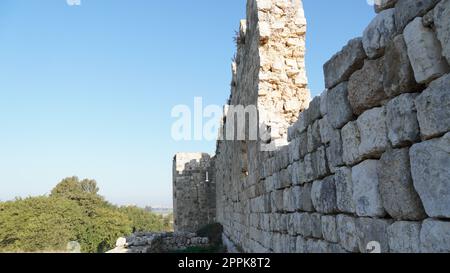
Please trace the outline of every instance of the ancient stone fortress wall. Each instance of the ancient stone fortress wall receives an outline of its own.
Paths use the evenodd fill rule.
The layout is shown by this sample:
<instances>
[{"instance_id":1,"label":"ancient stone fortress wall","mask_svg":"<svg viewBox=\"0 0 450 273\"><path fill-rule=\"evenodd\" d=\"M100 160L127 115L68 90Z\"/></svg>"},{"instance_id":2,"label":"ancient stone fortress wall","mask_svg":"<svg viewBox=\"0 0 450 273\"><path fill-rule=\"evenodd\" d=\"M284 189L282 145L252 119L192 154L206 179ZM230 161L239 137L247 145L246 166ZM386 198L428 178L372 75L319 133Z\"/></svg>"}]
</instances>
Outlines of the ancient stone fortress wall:
<instances>
[{"instance_id":1,"label":"ancient stone fortress wall","mask_svg":"<svg viewBox=\"0 0 450 273\"><path fill-rule=\"evenodd\" d=\"M247 21L241 22L236 61L233 65L233 79L230 105L257 105L260 110L259 123L267 126L271 134L270 141L245 141L219 140L214 161L217 198L217 220L224 226L224 241L233 251L254 252L298 252L302 253L343 252L365 252L369 249L384 252L450 252L450 0L380 0L375 8L378 13L360 38L353 39L324 65L326 91L306 105L309 101L304 64L306 22L300 0L247 0ZM271 143L272 151L260 148ZM222 132L226 132L227 115Z\"/></svg>"},{"instance_id":2,"label":"ancient stone fortress wall","mask_svg":"<svg viewBox=\"0 0 450 273\"><path fill-rule=\"evenodd\" d=\"M215 222L216 208L216 190L214 178L214 162L208 154L198 153L179 153L174 157L173 166L173 182L174 222L174 230L184 232L194 232L206 225Z\"/></svg>"}]
</instances>

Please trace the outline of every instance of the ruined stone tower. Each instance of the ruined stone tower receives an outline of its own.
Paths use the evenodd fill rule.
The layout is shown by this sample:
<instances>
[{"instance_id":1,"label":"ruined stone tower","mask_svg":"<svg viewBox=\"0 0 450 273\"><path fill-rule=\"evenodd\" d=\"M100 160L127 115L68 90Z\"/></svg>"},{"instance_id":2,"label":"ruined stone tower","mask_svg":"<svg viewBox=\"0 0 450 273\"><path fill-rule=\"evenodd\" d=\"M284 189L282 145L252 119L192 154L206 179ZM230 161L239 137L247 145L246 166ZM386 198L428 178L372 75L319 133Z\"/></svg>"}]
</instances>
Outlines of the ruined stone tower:
<instances>
[{"instance_id":1,"label":"ruined stone tower","mask_svg":"<svg viewBox=\"0 0 450 273\"><path fill-rule=\"evenodd\" d=\"M174 156L173 167L173 191L174 213L174 231L195 232L202 227L215 221L216 207L216 190L214 178L214 162L208 154L200 153L180 153Z\"/></svg>"}]
</instances>

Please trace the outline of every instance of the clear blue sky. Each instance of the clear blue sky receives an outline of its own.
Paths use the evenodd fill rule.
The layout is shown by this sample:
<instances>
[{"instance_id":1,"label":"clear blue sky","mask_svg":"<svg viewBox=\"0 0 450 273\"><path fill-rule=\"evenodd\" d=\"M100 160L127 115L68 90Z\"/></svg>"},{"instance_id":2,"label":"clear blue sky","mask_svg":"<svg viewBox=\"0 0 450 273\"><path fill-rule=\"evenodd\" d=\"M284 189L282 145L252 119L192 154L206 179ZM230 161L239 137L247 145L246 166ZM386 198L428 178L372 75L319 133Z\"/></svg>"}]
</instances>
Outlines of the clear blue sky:
<instances>
[{"instance_id":1,"label":"clear blue sky","mask_svg":"<svg viewBox=\"0 0 450 273\"><path fill-rule=\"evenodd\" d=\"M193 105L194 96L203 97L204 103L222 105L229 96L230 62L235 50L232 37L240 19L245 17L245 0L182 0L164 1L142 0L81 0L82 6L68 6L65 0L0 0L0 200L46 194L62 178L73 175L97 179L103 196L117 204L157 205L172 206L171 193L172 155L177 152L202 151L214 153L215 142L174 142L171 137L171 126L175 120L170 116L172 107L179 104ZM311 90L315 96L323 90L322 65L350 39L361 35L364 28L374 16L373 9L365 0L303 0L308 21L307 67Z\"/></svg>"}]
</instances>

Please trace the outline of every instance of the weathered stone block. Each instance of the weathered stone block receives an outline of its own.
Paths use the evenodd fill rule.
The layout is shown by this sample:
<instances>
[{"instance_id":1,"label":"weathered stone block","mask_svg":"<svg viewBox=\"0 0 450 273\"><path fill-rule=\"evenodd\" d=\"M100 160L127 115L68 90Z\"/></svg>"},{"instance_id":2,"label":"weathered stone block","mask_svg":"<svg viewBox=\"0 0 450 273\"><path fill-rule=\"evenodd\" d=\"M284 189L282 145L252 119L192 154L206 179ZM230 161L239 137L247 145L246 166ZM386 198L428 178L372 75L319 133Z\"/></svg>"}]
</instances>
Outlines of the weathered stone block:
<instances>
[{"instance_id":1,"label":"weathered stone block","mask_svg":"<svg viewBox=\"0 0 450 273\"><path fill-rule=\"evenodd\" d=\"M408 55L415 74L415 78L418 83L427 83L443 75L449 71L449 67L442 55L442 49L438 40L432 30L423 26L421 18L417 18L407 25L404 32L404 38L407 45Z\"/></svg>"},{"instance_id":2,"label":"weathered stone block","mask_svg":"<svg viewBox=\"0 0 450 273\"><path fill-rule=\"evenodd\" d=\"M320 105L320 101L321 101L320 97L316 97L310 102L309 106L310 107L303 112L304 113L303 117L305 120L305 125L308 126L312 124L317 120L321 118Z\"/></svg>"},{"instance_id":3,"label":"weathered stone block","mask_svg":"<svg viewBox=\"0 0 450 273\"><path fill-rule=\"evenodd\" d=\"M313 154L308 153L305 157L304 159L305 169L305 174L306 182L310 182L314 180L317 177L315 169L316 168L315 163L315 155Z\"/></svg>"},{"instance_id":4,"label":"weathered stone block","mask_svg":"<svg viewBox=\"0 0 450 273\"><path fill-rule=\"evenodd\" d=\"M381 247L381 253L389 253L389 243L387 230L393 221L389 220L378 219L366 218L358 218L356 221L357 232L359 239L359 248L360 252L365 253L369 253L372 251L368 247L370 242L378 242Z\"/></svg>"},{"instance_id":5,"label":"weathered stone block","mask_svg":"<svg viewBox=\"0 0 450 273\"><path fill-rule=\"evenodd\" d=\"M360 133L356 122L350 122L342 128L341 133L343 145L343 161L348 165L353 165L361 160L362 158L359 152L359 147L361 142L360 139Z\"/></svg>"},{"instance_id":6,"label":"weathered stone block","mask_svg":"<svg viewBox=\"0 0 450 273\"><path fill-rule=\"evenodd\" d=\"M309 153L313 152L314 151L319 147L320 147L322 143L321 142L320 129L319 122L318 120L308 127L307 136L307 149Z\"/></svg>"},{"instance_id":7,"label":"weathered stone block","mask_svg":"<svg viewBox=\"0 0 450 273\"><path fill-rule=\"evenodd\" d=\"M417 117L419 122L422 138L429 139L450 131L450 74L448 74L432 82L427 89L421 95L417 97L415 103L417 110Z\"/></svg>"},{"instance_id":8,"label":"weathered stone block","mask_svg":"<svg viewBox=\"0 0 450 273\"><path fill-rule=\"evenodd\" d=\"M323 237L326 241L334 243L338 243L339 239L338 240L337 225L336 216L323 216L321 217L322 229Z\"/></svg>"},{"instance_id":9,"label":"weathered stone block","mask_svg":"<svg viewBox=\"0 0 450 273\"><path fill-rule=\"evenodd\" d=\"M353 116L353 111L351 107L350 103L348 99L348 82L343 82L332 89L328 91L327 100L327 106L328 118L330 123L335 129L339 129L343 127L348 121L352 120Z\"/></svg>"},{"instance_id":10,"label":"weathered stone block","mask_svg":"<svg viewBox=\"0 0 450 273\"><path fill-rule=\"evenodd\" d=\"M335 172L337 167L342 166L344 165L343 158L342 159L343 154L343 150L341 136L339 131L336 131L336 135L332 140L329 145L326 149L328 163L330 171L333 173Z\"/></svg>"},{"instance_id":11,"label":"weathered stone block","mask_svg":"<svg viewBox=\"0 0 450 273\"><path fill-rule=\"evenodd\" d=\"M271 193L271 204L272 212L279 212L283 211L284 199L284 192L283 190L279 190Z\"/></svg>"},{"instance_id":12,"label":"weathered stone block","mask_svg":"<svg viewBox=\"0 0 450 273\"><path fill-rule=\"evenodd\" d=\"M289 224L290 234L300 235L306 238L311 237L312 233L312 224L311 215L307 213L295 213L290 215L290 222Z\"/></svg>"},{"instance_id":13,"label":"weathered stone block","mask_svg":"<svg viewBox=\"0 0 450 273\"><path fill-rule=\"evenodd\" d=\"M310 212L314 211L314 209L313 204L311 199L312 183L308 183L303 186L300 187L299 192L297 197L298 203L298 209L305 212Z\"/></svg>"},{"instance_id":14,"label":"weathered stone block","mask_svg":"<svg viewBox=\"0 0 450 273\"><path fill-rule=\"evenodd\" d=\"M413 146L410 151L411 165L412 175L415 188L419 195L423 203L426 212L430 217L443 218L450 218L450 132L439 139L435 139L420 143Z\"/></svg>"},{"instance_id":15,"label":"weathered stone block","mask_svg":"<svg viewBox=\"0 0 450 273\"><path fill-rule=\"evenodd\" d=\"M380 155L384 152L389 144L387 136L386 119L386 112L384 107L371 109L365 112L358 118L357 122L360 135L361 142L359 148L359 154L367 158L376 157Z\"/></svg>"},{"instance_id":16,"label":"weathered stone block","mask_svg":"<svg viewBox=\"0 0 450 273\"><path fill-rule=\"evenodd\" d=\"M331 142L339 133L339 131L333 128L330 123L329 120L328 116L324 116L320 121L319 119L319 126L320 130L321 140L323 144L327 144Z\"/></svg>"},{"instance_id":17,"label":"weathered stone block","mask_svg":"<svg viewBox=\"0 0 450 273\"><path fill-rule=\"evenodd\" d=\"M306 241L303 237L299 236L298 236L296 240L296 253L304 253L308 252L306 250Z\"/></svg>"},{"instance_id":18,"label":"weathered stone block","mask_svg":"<svg viewBox=\"0 0 450 273\"><path fill-rule=\"evenodd\" d=\"M334 179L334 175L326 178L322 181L315 181L312 187L311 196L312 202L316 210L317 211L326 214L330 214L335 212L337 207L336 202L336 189Z\"/></svg>"},{"instance_id":19,"label":"weathered stone block","mask_svg":"<svg viewBox=\"0 0 450 273\"><path fill-rule=\"evenodd\" d=\"M407 24L413 19L418 16L422 16L426 14L429 10L433 8L439 0L398 0L395 9L395 20L398 33L401 33Z\"/></svg>"},{"instance_id":20,"label":"weathered stone block","mask_svg":"<svg viewBox=\"0 0 450 273\"><path fill-rule=\"evenodd\" d=\"M338 215L336 219L337 219L337 229L339 241L341 246L346 250L350 252L359 252L359 238L357 234L356 222L354 217L352 217L345 215Z\"/></svg>"},{"instance_id":21,"label":"weathered stone block","mask_svg":"<svg viewBox=\"0 0 450 273\"><path fill-rule=\"evenodd\" d=\"M387 114L386 115L386 123L388 131L388 136L393 146L398 147L405 146L420 140L420 133L419 124L417 118L417 112L415 104L415 100L418 94L402 94L389 102L386 107Z\"/></svg>"},{"instance_id":22,"label":"weathered stone block","mask_svg":"<svg viewBox=\"0 0 450 273\"><path fill-rule=\"evenodd\" d=\"M317 149L317 151L313 153L313 168L315 173L314 178L315 179L319 179L324 177L330 174L330 172L328 166L326 155L326 150L324 146L321 146L321 147Z\"/></svg>"},{"instance_id":23,"label":"weathered stone block","mask_svg":"<svg viewBox=\"0 0 450 273\"><path fill-rule=\"evenodd\" d=\"M305 156L308 152L308 139L307 132L305 131L299 135L299 144L300 156L301 158L305 157Z\"/></svg>"},{"instance_id":24,"label":"weathered stone block","mask_svg":"<svg viewBox=\"0 0 450 273\"><path fill-rule=\"evenodd\" d=\"M409 154L409 148L403 148L405 149L389 150L384 153L379 162L378 167L379 187L384 208L392 218L404 220L421 220L427 218L421 201L414 187L411 174L411 170Z\"/></svg>"},{"instance_id":25,"label":"weathered stone block","mask_svg":"<svg viewBox=\"0 0 450 273\"><path fill-rule=\"evenodd\" d=\"M359 115L366 110L383 104L388 97L384 91L383 82L384 57L376 60L366 60L362 69L355 72L350 78L348 85L348 96L350 104L353 110L354 114Z\"/></svg>"},{"instance_id":26,"label":"weathered stone block","mask_svg":"<svg viewBox=\"0 0 450 273\"><path fill-rule=\"evenodd\" d=\"M386 48L384 68L383 79L384 92L390 97L394 97L402 93L410 93L417 90L421 87L416 83L413 70L409 60L406 43L404 41L403 35L398 35L389 43Z\"/></svg>"},{"instance_id":27,"label":"weathered stone block","mask_svg":"<svg viewBox=\"0 0 450 273\"><path fill-rule=\"evenodd\" d=\"M421 247L421 253L450 253L450 223L431 219L428 219L423 223L420 235Z\"/></svg>"},{"instance_id":28,"label":"weathered stone block","mask_svg":"<svg viewBox=\"0 0 450 273\"><path fill-rule=\"evenodd\" d=\"M379 57L383 55L386 44L393 38L396 33L396 29L394 15L394 9L389 9L381 12L376 16L365 30L363 36L363 46L368 57L372 59Z\"/></svg>"},{"instance_id":29,"label":"weathered stone block","mask_svg":"<svg viewBox=\"0 0 450 273\"><path fill-rule=\"evenodd\" d=\"M445 57L449 65L450 63L450 0L443 0L435 7L433 15L434 15L434 23L436 30L437 36L441 44L442 48L442 52Z\"/></svg>"},{"instance_id":30,"label":"weathered stone block","mask_svg":"<svg viewBox=\"0 0 450 273\"><path fill-rule=\"evenodd\" d=\"M298 138L293 140L289 143L289 159L290 163L292 163L299 160L300 158L300 141Z\"/></svg>"},{"instance_id":31,"label":"weathered stone block","mask_svg":"<svg viewBox=\"0 0 450 273\"><path fill-rule=\"evenodd\" d=\"M377 172L377 167L378 161L374 160L367 160L352 168L353 195L353 199L355 204L356 212L358 216L379 217L384 217L386 213L383 207L381 197L379 190L379 180Z\"/></svg>"},{"instance_id":32,"label":"weathered stone block","mask_svg":"<svg viewBox=\"0 0 450 273\"><path fill-rule=\"evenodd\" d=\"M295 188L289 188L284 190L283 197L283 211L290 212L295 212L297 208L297 196L295 193L298 193L298 189L297 188L296 192L293 189L298 187L293 187Z\"/></svg>"},{"instance_id":33,"label":"weathered stone block","mask_svg":"<svg viewBox=\"0 0 450 273\"><path fill-rule=\"evenodd\" d=\"M323 117L328 114L327 101L328 90L325 90L325 91L321 93L320 98L320 108L321 116Z\"/></svg>"},{"instance_id":34,"label":"weathered stone block","mask_svg":"<svg viewBox=\"0 0 450 273\"><path fill-rule=\"evenodd\" d=\"M352 214L355 213L355 206L353 200L353 191L352 174L352 169L347 167L343 167L336 170L335 177L336 191L336 195L337 207L339 211Z\"/></svg>"},{"instance_id":35,"label":"weathered stone block","mask_svg":"<svg viewBox=\"0 0 450 273\"><path fill-rule=\"evenodd\" d=\"M312 214L311 215L312 237L315 238L320 239L323 237L322 230L322 224L321 217L322 215L318 213L314 213Z\"/></svg>"},{"instance_id":36,"label":"weathered stone block","mask_svg":"<svg viewBox=\"0 0 450 273\"><path fill-rule=\"evenodd\" d=\"M384 10L389 9L394 7L397 1L398 0L376 0L374 4L375 12L378 13Z\"/></svg>"},{"instance_id":37,"label":"weathered stone block","mask_svg":"<svg viewBox=\"0 0 450 273\"><path fill-rule=\"evenodd\" d=\"M400 221L395 223L388 227L387 231L389 240L389 247L391 253L420 253L420 238L421 222L410 222Z\"/></svg>"},{"instance_id":38,"label":"weathered stone block","mask_svg":"<svg viewBox=\"0 0 450 273\"><path fill-rule=\"evenodd\" d=\"M342 82L348 80L352 73L359 69L363 66L366 55L362 43L362 38L355 38L357 39L350 40L348 44L338 53L333 56L324 66L325 86L329 89Z\"/></svg>"}]
</instances>

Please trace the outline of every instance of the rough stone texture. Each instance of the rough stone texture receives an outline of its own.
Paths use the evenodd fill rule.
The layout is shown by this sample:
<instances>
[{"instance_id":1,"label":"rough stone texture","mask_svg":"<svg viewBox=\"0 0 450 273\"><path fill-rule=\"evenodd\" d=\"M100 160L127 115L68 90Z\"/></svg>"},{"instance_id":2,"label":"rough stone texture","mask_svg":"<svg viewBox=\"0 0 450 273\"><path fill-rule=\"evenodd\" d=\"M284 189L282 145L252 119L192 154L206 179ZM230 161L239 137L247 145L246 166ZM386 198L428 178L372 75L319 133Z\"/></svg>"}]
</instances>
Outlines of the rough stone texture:
<instances>
[{"instance_id":1,"label":"rough stone texture","mask_svg":"<svg viewBox=\"0 0 450 273\"><path fill-rule=\"evenodd\" d=\"M329 89L344 81L347 81L352 73L359 69L363 66L366 55L362 43L362 38L355 38L357 39L350 40L346 46L338 53L333 56L324 66L325 86Z\"/></svg>"},{"instance_id":2,"label":"rough stone texture","mask_svg":"<svg viewBox=\"0 0 450 273\"><path fill-rule=\"evenodd\" d=\"M348 85L348 95L349 101L354 113L358 115L362 114L366 110L383 104L388 97L384 91L383 82L384 58L380 58L376 60L366 60L362 69L354 73L350 78Z\"/></svg>"},{"instance_id":3,"label":"rough stone texture","mask_svg":"<svg viewBox=\"0 0 450 273\"><path fill-rule=\"evenodd\" d=\"M291 215L289 226L290 229L293 229L293 233L297 235L300 235L304 237L310 237L312 234L312 223L311 214L307 213L296 213Z\"/></svg>"},{"instance_id":4,"label":"rough stone texture","mask_svg":"<svg viewBox=\"0 0 450 273\"><path fill-rule=\"evenodd\" d=\"M427 218L421 201L414 187L411 174L411 170L409 154L409 148L403 148L405 149L389 150L384 153L379 162L378 166L379 188L384 208L391 217L402 220L421 220Z\"/></svg>"},{"instance_id":5,"label":"rough stone texture","mask_svg":"<svg viewBox=\"0 0 450 273\"><path fill-rule=\"evenodd\" d=\"M397 32L400 33L402 32L406 25L416 17L425 15L428 11L434 7L439 0L398 0L395 9L395 20L397 28Z\"/></svg>"},{"instance_id":6,"label":"rough stone texture","mask_svg":"<svg viewBox=\"0 0 450 273\"><path fill-rule=\"evenodd\" d=\"M351 166L360 161L362 157L359 152L359 148L361 140L360 139L360 133L356 122L350 122L343 127L341 132L343 144L343 160L346 164Z\"/></svg>"},{"instance_id":7,"label":"rough stone texture","mask_svg":"<svg viewBox=\"0 0 450 273\"><path fill-rule=\"evenodd\" d=\"M311 213L312 233L312 237L317 239L321 239L323 236L322 229L322 225L321 214L317 213L313 213L312 215Z\"/></svg>"},{"instance_id":8,"label":"rough stone texture","mask_svg":"<svg viewBox=\"0 0 450 273\"><path fill-rule=\"evenodd\" d=\"M450 74L448 74L432 82L429 86L420 96L416 98L415 104L417 109L417 116L420 126L421 134L423 139L429 139L450 131Z\"/></svg>"},{"instance_id":9,"label":"rough stone texture","mask_svg":"<svg viewBox=\"0 0 450 273\"><path fill-rule=\"evenodd\" d=\"M379 189L379 180L377 172L377 167L378 161L374 160L367 160L352 168L353 196L357 215L361 217L385 217L385 211L383 207Z\"/></svg>"},{"instance_id":10,"label":"rough stone texture","mask_svg":"<svg viewBox=\"0 0 450 273\"><path fill-rule=\"evenodd\" d=\"M397 1L398 0L376 0L374 4L375 12L378 13L382 11L387 9L392 8L394 7Z\"/></svg>"},{"instance_id":11,"label":"rough stone texture","mask_svg":"<svg viewBox=\"0 0 450 273\"><path fill-rule=\"evenodd\" d=\"M311 194L311 198L316 211L327 214L335 213L337 207L336 202L336 189L334 180L334 176L330 176L321 181L317 181L313 183Z\"/></svg>"},{"instance_id":12,"label":"rough stone texture","mask_svg":"<svg viewBox=\"0 0 450 273\"><path fill-rule=\"evenodd\" d=\"M368 57L372 59L379 57L383 55L386 44L393 38L396 33L396 29L394 17L394 13L395 9L389 9L381 12L376 16L365 30L363 36L363 46Z\"/></svg>"},{"instance_id":13,"label":"rough stone texture","mask_svg":"<svg viewBox=\"0 0 450 273\"><path fill-rule=\"evenodd\" d=\"M369 252L370 254L370 249L368 249L369 242L378 242L381 247L381 253L389 253L389 243L387 230L392 221L380 219L364 218L358 218L356 221L357 232L359 240L358 240L360 252L365 253Z\"/></svg>"},{"instance_id":14,"label":"rough stone texture","mask_svg":"<svg viewBox=\"0 0 450 273\"><path fill-rule=\"evenodd\" d=\"M415 188L421 199L425 208L426 213L431 217L441 217L450 218L450 144L450 132L439 139L431 140L414 145L410 151L412 174Z\"/></svg>"},{"instance_id":15,"label":"rough stone texture","mask_svg":"<svg viewBox=\"0 0 450 273\"><path fill-rule=\"evenodd\" d=\"M323 237L326 241L334 243L338 243L339 241L337 230L337 223L336 216L335 216L329 215L331 216L322 216L321 219Z\"/></svg>"},{"instance_id":16,"label":"rough stone texture","mask_svg":"<svg viewBox=\"0 0 450 273\"><path fill-rule=\"evenodd\" d=\"M428 219L423 223L420 235L420 242L421 252L426 253L450 253L450 223L431 219Z\"/></svg>"},{"instance_id":17,"label":"rough stone texture","mask_svg":"<svg viewBox=\"0 0 450 273\"><path fill-rule=\"evenodd\" d=\"M216 190L214 178L214 165L209 155L202 153L178 153L174 158L173 164L174 220L174 230L180 232L195 232L202 227L208 224L215 222L216 210ZM200 210L204 213L199 214Z\"/></svg>"},{"instance_id":18,"label":"rough stone texture","mask_svg":"<svg viewBox=\"0 0 450 273\"><path fill-rule=\"evenodd\" d=\"M357 232L356 222L355 218L345 215L337 215L337 230L340 243L342 247L346 250L350 252L359 252L359 238Z\"/></svg>"},{"instance_id":19,"label":"rough stone texture","mask_svg":"<svg viewBox=\"0 0 450 273\"><path fill-rule=\"evenodd\" d=\"M313 152L314 151L322 145L320 130L319 121L317 121L308 127L307 134L307 149L309 153Z\"/></svg>"},{"instance_id":20,"label":"rough stone texture","mask_svg":"<svg viewBox=\"0 0 450 273\"><path fill-rule=\"evenodd\" d=\"M386 107L387 111L386 119L386 123L388 131L388 136L393 147L399 147L412 144L413 143L420 140L420 133L419 124L417 118L417 112L415 104L415 100L418 94L402 94L389 102Z\"/></svg>"},{"instance_id":21,"label":"rough stone texture","mask_svg":"<svg viewBox=\"0 0 450 273\"><path fill-rule=\"evenodd\" d=\"M340 129L348 122L353 119L353 112L350 104L348 100L348 84L349 83L345 82L338 85L329 91L327 97L327 108L328 118L331 125L336 129Z\"/></svg>"},{"instance_id":22,"label":"rough stone texture","mask_svg":"<svg viewBox=\"0 0 450 273\"><path fill-rule=\"evenodd\" d=\"M184 232L166 233L150 233L138 232L140 233L135 233L126 238L119 238L116 244L116 248L107 252L108 253L167 253L185 250L192 247L199 248L206 248L210 246L209 238L200 237L193 233Z\"/></svg>"},{"instance_id":23,"label":"rough stone texture","mask_svg":"<svg viewBox=\"0 0 450 273\"><path fill-rule=\"evenodd\" d=\"M416 83L413 70L409 60L406 44L404 41L403 35L398 35L389 43L386 48L384 68L383 79L384 92L390 97L394 97L402 93L410 93L417 90L421 87Z\"/></svg>"},{"instance_id":24,"label":"rough stone texture","mask_svg":"<svg viewBox=\"0 0 450 273\"><path fill-rule=\"evenodd\" d=\"M336 170L335 177L336 191L336 195L337 207L339 211L352 214L356 212L355 207L353 200L353 191L352 174L352 169L347 167L343 167Z\"/></svg>"},{"instance_id":25,"label":"rough stone texture","mask_svg":"<svg viewBox=\"0 0 450 273\"><path fill-rule=\"evenodd\" d=\"M384 107L380 108L376 108L369 110L365 112L359 117L357 121L360 137L359 154L366 158L370 158L379 156L387 147L389 145L387 136L386 119L386 112Z\"/></svg>"},{"instance_id":26,"label":"rough stone texture","mask_svg":"<svg viewBox=\"0 0 450 273\"><path fill-rule=\"evenodd\" d=\"M413 222L399 221L389 226L387 230L388 234L390 251L393 253L420 253L420 237L421 223L417 222Z\"/></svg>"},{"instance_id":27,"label":"rough stone texture","mask_svg":"<svg viewBox=\"0 0 450 273\"><path fill-rule=\"evenodd\" d=\"M438 40L432 30L423 26L421 18L416 18L406 26L404 33L404 37L408 50L408 55L412 65L415 74L415 78L418 83L427 83L441 76L449 71L449 67L442 55L442 49Z\"/></svg>"},{"instance_id":28,"label":"rough stone texture","mask_svg":"<svg viewBox=\"0 0 450 273\"><path fill-rule=\"evenodd\" d=\"M297 195L298 201L298 206L299 210L307 212L311 212L314 211L313 203L312 202L311 198L312 184L310 183L300 187L300 192L298 196Z\"/></svg>"},{"instance_id":29,"label":"rough stone texture","mask_svg":"<svg viewBox=\"0 0 450 273\"><path fill-rule=\"evenodd\" d=\"M435 7L433 14L434 23L436 30L437 36L441 44L443 54L446 58L449 65L450 63L450 0L443 0Z\"/></svg>"}]
</instances>

